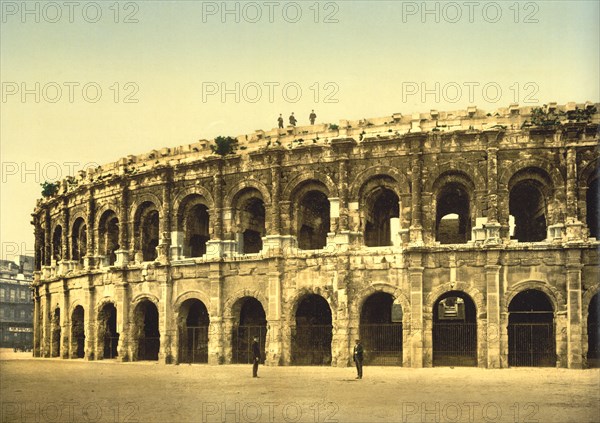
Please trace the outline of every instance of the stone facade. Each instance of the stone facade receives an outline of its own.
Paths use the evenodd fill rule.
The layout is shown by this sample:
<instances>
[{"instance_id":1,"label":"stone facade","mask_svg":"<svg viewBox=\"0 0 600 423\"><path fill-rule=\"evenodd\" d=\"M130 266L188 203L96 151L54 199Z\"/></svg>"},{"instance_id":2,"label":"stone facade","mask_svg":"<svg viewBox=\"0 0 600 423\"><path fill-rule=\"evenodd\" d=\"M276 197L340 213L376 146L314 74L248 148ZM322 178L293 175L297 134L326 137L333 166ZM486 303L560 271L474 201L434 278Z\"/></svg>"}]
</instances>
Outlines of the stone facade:
<instances>
[{"instance_id":1,"label":"stone facade","mask_svg":"<svg viewBox=\"0 0 600 423\"><path fill-rule=\"evenodd\" d=\"M205 359L211 364L235 362L233 337L248 299L258 300L254 323L264 320L266 364L274 365L296 364L302 348L293 345L303 321L311 321L310 306L316 310L313 321L330 330L331 351L322 363L338 366L350 366L353 340L360 335L365 303L376 293L387 293L401 310L401 365L426 368L435 364L434 330L441 296L453 291L474 305L476 336L475 366L494 368L509 367L509 308L519 293L536 291L549 301L555 364L560 367L580 368L587 365L589 309L599 290L597 200L600 154L598 150L598 113L590 121L540 127L530 126L531 108L512 106L489 114L472 107L462 111L429 113L279 129L238 137L240 151L224 157L211 155L208 141L125 158L61 182L57 194L38 201L33 217L36 243L34 354L40 357L56 356L101 359L114 347L120 360L140 360L156 347L159 362L181 363L186 346L206 342ZM199 342L190 330L206 326L207 340ZM109 348L103 337L116 332L119 339ZM546 107L569 111L576 104ZM598 106L580 103L580 110ZM302 303L309 296L313 305Z\"/></svg>"}]
</instances>

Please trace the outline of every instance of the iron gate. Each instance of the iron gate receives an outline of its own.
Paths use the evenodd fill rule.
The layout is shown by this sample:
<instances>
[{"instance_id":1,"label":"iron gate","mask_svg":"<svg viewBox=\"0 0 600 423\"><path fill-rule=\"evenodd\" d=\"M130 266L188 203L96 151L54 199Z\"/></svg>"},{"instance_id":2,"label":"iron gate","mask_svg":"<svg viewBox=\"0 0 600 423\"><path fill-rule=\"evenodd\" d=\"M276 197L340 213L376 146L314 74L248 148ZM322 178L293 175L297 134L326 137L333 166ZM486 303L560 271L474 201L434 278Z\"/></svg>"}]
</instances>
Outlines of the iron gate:
<instances>
[{"instance_id":1,"label":"iron gate","mask_svg":"<svg viewBox=\"0 0 600 423\"><path fill-rule=\"evenodd\" d=\"M292 363L296 365L331 365L331 358L332 325L297 325L293 331L292 338Z\"/></svg>"},{"instance_id":2,"label":"iron gate","mask_svg":"<svg viewBox=\"0 0 600 423\"><path fill-rule=\"evenodd\" d=\"M208 363L208 326L198 326L184 328L185 332L180 334L180 344L179 361L183 363Z\"/></svg>"},{"instance_id":3,"label":"iron gate","mask_svg":"<svg viewBox=\"0 0 600 423\"><path fill-rule=\"evenodd\" d=\"M546 323L509 323L508 329L509 345L509 366L551 367L556 365L554 326L552 322Z\"/></svg>"},{"instance_id":4,"label":"iron gate","mask_svg":"<svg viewBox=\"0 0 600 423\"><path fill-rule=\"evenodd\" d=\"M461 322L453 323L440 323L434 322L432 331L433 343L433 366L477 366L477 327L476 323L465 323Z\"/></svg>"},{"instance_id":5,"label":"iron gate","mask_svg":"<svg viewBox=\"0 0 600 423\"><path fill-rule=\"evenodd\" d=\"M232 350L232 360L234 363L249 364L254 362L252 348L253 338L258 336L261 354L260 362L264 363L264 356L266 336L266 326L256 325L251 326L241 325L243 326L238 326L233 329Z\"/></svg>"},{"instance_id":6,"label":"iron gate","mask_svg":"<svg viewBox=\"0 0 600 423\"><path fill-rule=\"evenodd\" d=\"M364 350L364 364L377 365L402 366L402 347L403 335L401 323L394 323L390 324L360 324L360 337Z\"/></svg>"},{"instance_id":7,"label":"iron gate","mask_svg":"<svg viewBox=\"0 0 600 423\"><path fill-rule=\"evenodd\" d=\"M75 356L77 358L84 358L85 356L85 337L84 335L82 336L75 336L76 347Z\"/></svg>"},{"instance_id":8,"label":"iron gate","mask_svg":"<svg viewBox=\"0 0 600 423\"><path fill-rule=\"evenodd\" d=\"M119 337L117 334L117 336L105 335L104 338L104 352L103 359L111 359L117 357L117 349Z\"/></svg>"},{"instance_id":9,"label":"iron gate","mask_svg":"<svg viewBox=\"0 0 600 423\"><path fill-rule=\"evenodd\" d=\"M158 356L160 347L160 337L140 337L138 341L138 360L158 360Z\"/></svg>"}]
</instances>

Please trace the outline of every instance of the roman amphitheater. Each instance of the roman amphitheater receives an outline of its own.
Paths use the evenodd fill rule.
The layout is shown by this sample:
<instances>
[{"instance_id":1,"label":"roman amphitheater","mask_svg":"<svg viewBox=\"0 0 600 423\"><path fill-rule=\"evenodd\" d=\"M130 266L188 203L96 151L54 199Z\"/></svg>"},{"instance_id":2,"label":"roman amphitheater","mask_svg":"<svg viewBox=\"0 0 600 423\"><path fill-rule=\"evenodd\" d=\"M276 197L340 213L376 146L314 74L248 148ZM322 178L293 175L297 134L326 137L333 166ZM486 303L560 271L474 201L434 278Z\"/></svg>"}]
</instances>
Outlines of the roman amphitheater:
<instances>
[{"instance_id":1,"label":"roman amphitheater","mask_svg":"<svg viewBox=\"0 0 600 423\"><path fill-rule=\"evenodd\" d=\"M475 107L451 112L431 112L264 131L238 137L239 150L223 156L211 153L212 140L130 156L61 181L56 190L38 201L34 213L36 268L34 284L34 356L73 359L157 360L162 363L248 363L250 338L259 335L267 365L350 365L354 339L362 338L367 364L415 367L448 366L510 367L531 366L582 368L598 365L599 217L599 104L558 104L550 103L542 108L542 121L534 108L512 105L488 113ZM561 114L561 122L548 118Z\"/></svg>"}]
</instances>

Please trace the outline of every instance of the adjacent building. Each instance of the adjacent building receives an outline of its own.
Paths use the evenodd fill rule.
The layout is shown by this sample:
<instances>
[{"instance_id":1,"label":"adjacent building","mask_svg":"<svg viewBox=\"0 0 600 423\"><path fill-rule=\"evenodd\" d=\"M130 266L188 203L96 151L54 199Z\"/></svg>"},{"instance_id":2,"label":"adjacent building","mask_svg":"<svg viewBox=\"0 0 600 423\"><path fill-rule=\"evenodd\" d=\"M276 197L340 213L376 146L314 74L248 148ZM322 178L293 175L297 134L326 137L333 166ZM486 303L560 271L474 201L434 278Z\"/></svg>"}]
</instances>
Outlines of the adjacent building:
<instances>
[{"instance_id":1,"label":"adjacent building","mask_svg":"<svg viewBox=\"0 0 600 423\"><path fill-rule=\"evenodd\" d=\"M0 261L0 347L18 348L26 350L33 349L33 304L31 292L31 285L33 280L34 258L27 256L19 256L19 265L12 261L4 260Z\"/></svg>"}]
</instances>

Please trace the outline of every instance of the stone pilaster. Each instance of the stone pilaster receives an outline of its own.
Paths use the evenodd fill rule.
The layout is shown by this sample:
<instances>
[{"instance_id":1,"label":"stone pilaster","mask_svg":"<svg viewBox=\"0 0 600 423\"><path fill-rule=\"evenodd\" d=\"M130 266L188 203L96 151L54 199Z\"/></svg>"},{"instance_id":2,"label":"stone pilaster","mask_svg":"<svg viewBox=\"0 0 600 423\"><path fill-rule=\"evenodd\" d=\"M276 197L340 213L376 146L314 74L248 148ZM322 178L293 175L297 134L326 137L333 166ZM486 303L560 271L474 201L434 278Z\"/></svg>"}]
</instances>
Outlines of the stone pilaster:
<instances>
[{"instance_id":1,"label":"stone pilaster","mask_svg":"<svg viewBox=\"0 0 600 423\"><path fill-rule=\"evenodd\" d=\"M117 331L119 334L119 339L117 349L117 360L123 362L132 360L130 353L130 338L131 336L129 314L129 305L130 301L128 289L128 285L124 283L120 284L117 284L115 288L115 300L117 311Z\"/></svg>"},{"instance_id":2,"label":"stone pilaster","mask_svg":"<svg viewBox=\"0 0 600 423\"><path fill-rule=\"evenodd\" d=\"M484 131L487 139L487 148L486 152L487 156L487 221L484 225L485 233L485 244L497 244L501 243L500 231L501 227L499 222L498 209L499 206L498 201L498 139L500 132L496 131Z\"/></svg>"},{"instance_id":3,"label":"stone pilaster","mask_svg":"<svg viewBox=\"0 0 600 423\"><path fill-rule=\"evenodd\" d=\"M275 366L282 364L282 352L283 346L281 329L283 324L282 319L282 270L283 264L281 258L274 258L269 261L268 268L268 302L267 320L268 324L265 351L266 358L264 364Z\"/></svg>"},{"instance_id":4,"label":"stone pilaster","mask_svg":"<svg viewBox=\"0 0 600 423\"><path fill-rule=\"evenodd\" d=\"M86 252L84 259L84 266L87 270L95 266L94 257L94 247L97 243L95 239L95 206L93 189L90 188L89 193L86 209L87 219L86 218L87 223Z\"/></svg>"},{"instance_id":5,"label":"stone pilaster","mask_svg":"<svg viewBox=\"0 0 600 423\"><path fill-rule=\"evenodd\" d=\"M163 280L160 285L161 289L161 297L159 313L160 319L160 340L159 361L166 364L170 364L174 361L172 350L172 341L178 328L173 326L174 322L172 303L173 287L170 272L168 268L164 269L165 274Z\"/></svg>"},{"instance_id":6,"label":"stone pilaster","mask_svg":"<svg viewBox=\"0 0 600 423\"><path fill-rule=\"evenodd\" d=\"M115 251L116 259L116 266L125 266L129 263L128 240L128 229L129 231L127 211L129 206L128 201L128 185L124 182L121 188L122 189L119 207L119 218L118 216L119 228L118 238L119 248Z\"/></svg>"},{"instance_id":7,"label":"stone pilaster","mask_svg":"<svg viewBox=\"0 0 600 423\"><path fill-rule=\"evenodd\" d=\"M44 285L44 290L43 300L41 308L42 317L42 326L41 349L41 357L50 357L50 321L49 317L50 313L50 295L48 285Z\"/></svg>"},{"instance_id":8,"label":"stone pilaster","mask_svg":"<svg viewBox=\"0 0 600 423\"><path fill-rule=\"evenodd\" d=\"M85 303L84 312L84 323L85 343L84 347L85 359L89 361L95 359L95 340L96 336L95 315L95 290L91 280L89 286L84 288L84 299Z\"/></svg>"},{"instance_id":9,"label":"stone pilaster","mask_svg":"<svg viewBox=\"0 0 600 423\"><path fill-rule=\"evenodd\" d=\"M412 245L423 245L422 207L422 196L421 187L422 185L423 171L422 145L426 136L420 134L409 136L411 159L411 187L412 191L411 204L412 213L410 231L410 240Z\"/></svg>"},{"instance_id":10,"label":"stone pilaster","mask_svg":"<svg viewBox=\"0 0 600 423\"><path fill-rule=\"evenodd\" d=\"M209 265L210 293L210 309L211 311L209 333L208 358L208 363L213 365L220 364L224 364L225 360L224 341L223 324L222 315L223 311L222 300L222 285L221 262L213 262ZM229 343L231 341L229 336Z\"/></svg>"},{"instance_id":11,"label":"stone pilaster","mask_svg":"<svg viewBox=\"0 0 600 423\"><path fill-rule=\"evenodd\" d=\"M500 315L500 299L501 295L500 286L500 275L501 267L499 264L499 253L496 251L488 251L485 269L487 300L486 298L487 308L487 332L484 340L478 340L478 344L483 341L487 343L487 368L502 368L500 358L501 347L500 330L501 326Z\"/></svg>"},{"instance_id":12,"label":"stone pilaster","mask_svg":"<svg viewBox=\"0 0 600 423\"><path fill-rule=\"evenodd\" d=\"M420 252L415 252L410 254L408 271L409 276L411 313L410 332L406 334L410 337L410 365L414 368L420 368L426 366L431 366L432 352L431 331L429 331L428 336L424 336L425 324L423 310L424 305L423 300L423 275L422 258Z\"/></svg>"},{"instance_id":13,"label":"stone pilaster","mask_svg":"<svg viewBox=\"0 0 600 423\"><path fill-rule=\"evenodd\" d=\"M333 291L337 296L337 308L334 323L332 349L332 365L339 367L347 367L351 362L351 336L349 308L348 293L348 280L351 276L349 255L340 255L337 258L337 274L334 278L333 283Z\"/></svg>"},{"instance_id":14,"label":"stone pilaster","mask_svg":"<svg viewBox=\"0 0 600 423\"><path fill-rule=\"evenodd\" d=\"M569 249L567 252L566 277L567 297L567 337L568 351L567 364L569 368L575 368L579 369L583 367L582 323L583 325L582 310L582 281L581 272L583 268L580 250L576 249Z\"/></svg>"},{"instance_id":15,"label":"stone pilaster","mask_svg":"<svg viewBox=\"0 0 600 423\"><path fill-rule=\"evenodd\" d=\"M60 341L61 349L61 358L66 359L70 357L69 351L70 339L70 317L69 313L70 305L70 293L68 289L68 285L65 283L63 286L63 290L61 310L61 337Z\"/></svg>"},{"instance_id":16,"label":"stone pilaster","mask_svg":"<svg viewBox=\"0 0 600 423\"><path fill-rule=\"evenodd\" d=\"M578 207L577 184L578 174L577 170L576 149L570 146L567 150L566 167L567 171L566 190L566 220L565 224L566 228L567 242L583 242L587 236L587 232L585 226L580 220Z\"/></svg>"}]
</instances>

